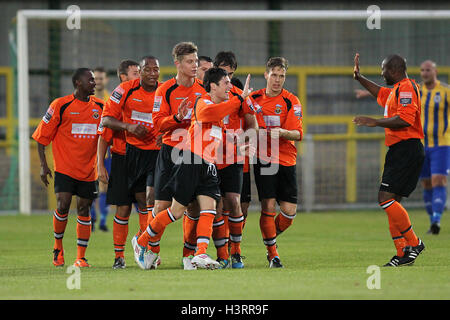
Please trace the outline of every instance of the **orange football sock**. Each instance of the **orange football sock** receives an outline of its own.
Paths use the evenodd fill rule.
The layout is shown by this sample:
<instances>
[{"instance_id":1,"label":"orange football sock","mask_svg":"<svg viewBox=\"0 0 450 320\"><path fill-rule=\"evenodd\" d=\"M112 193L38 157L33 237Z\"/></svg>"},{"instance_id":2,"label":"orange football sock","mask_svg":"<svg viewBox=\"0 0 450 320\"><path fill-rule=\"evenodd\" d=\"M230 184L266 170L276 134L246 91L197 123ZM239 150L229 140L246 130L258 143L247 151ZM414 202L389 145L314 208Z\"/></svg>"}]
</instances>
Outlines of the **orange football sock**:
<instances>
[{"instance_id":1,"label":"orange football sock","mask_svg":"<svg viewBox=\"0 0 450 320\"><path fill-rule=\"evenodd\" d=\"M228 251L228 246L226 245L228 241L226 228L223 216L218 217L216 216L213 223L213 227L212 236L216 249L217 253L217 257L221 259L228 260L229 256Z\"/></svg>"},{"instance_id":2,"label":"orange football sock","mask_svg":"<svg viewBox=\"0 0 450 320\"><path fill-rule=\"evenodd\" d=\"M195 253L195 255L205 254L207 250L212 233L212 227L216 212L215 210L204 210L200 212L200 216L198 221L196 230L197 238L197 250Z\"/></svg>"},{"instance_id":3,"label":"orange football sock","mask_svg":"<svg viewBox=\"0 0 450 320\"><path fill-rule=\"evenodd\" d=\"M240 254L241 250L240 246L242 239L242 234L244 217L245 216L241 215L237 217L230 216L229 219L229 223L230 237L231 247L230 254Z\"/></svg>"},{"instance_id":4,"label":"orange football sock","mask_svg":"<svg viewBox=\"0 0 450 320\"><path fill-rule=\"evenodd\" d=\"M139 219L139 231L137 235L139 236L143 234L146 229L148 225L147 223L148 217L147 209L146 208L142 209L140 208L138 209Z\"/></svg>"},{"instance_id":5,"label":"orange football sock","mask_svg":"<svg viewBox=\"0 0 450 320\"><path fill-rule=\"evenodd\" d=\"M153 210L154 206L152 205L147 205L146 210L147 208L147 226L150 225L150 224L154 217L153 214Z\"/></svg>"},{"instance_id":6,"label":"orange football sock","mask_svg":"<svg viewBox=\"0 0 450 320\"><path fill-rule=\"evenodd\" d=\"M413 246L417 246L419 243L419 241L413 230L408 213L400 203L393 199L391 199L384 202L380 203L380 205L387 214L389 219L392 224L396 226L401 235L405 238L408 245Z\"/></svg>"},{"instance_id":7,"label":"orange football sock","mask_svg":"<svg viewBox=\"0 0 450 320\"><path fill-rule=\"evenodd\" d=\"M140 246L145 246L150 245L153 252L158 253L160 248L159 246L159 242L165 229L167 225L177 220L172 215L169 208L157 214L154 218L151 223L141 235L137 241Z\"/></svg>"},{"instance_id":8,"label":"orange football sock","mask_svg":"<svg viewBox=\"0 0 450 320\"><path fill-rule=\"evenodd\" d=\"M125 245L128 233L128 225L129 217L120 217L116 215L115 214L113 225L113 240L114 244L115 258L121 257L123 258L124 257L124 253Z\"/></svg>"},{"instance_id":9,"label":"orange football sock","mask_svg":"<svg viewBox=\"0 0 450 320\"><path fill-rule=\"evenodd\" d=\"M89 239L91 234L91 220L90 216L85 217L83 216L78 216L77 219L77 225L76 229L77 237L77 259L80 259L85 257L85 253L87 248Z\"/></svg>"},{"instance_id":10,"label":"orange football sock","mask_svg":"<svg viewBox=\"0 0 450 320\"><path fill-rule=\"evenodd\" d=\"M287 214L280 210L280 212L275 219L276 229L277 235L281 234L283 232L292 225L293 222L295 217L296 217L296 214L292 215L287 215Z\"/></svg>"},{"instance_id":11,"label":"orange football sock","mask_svg":"<svg viewBox=\"0 0 450 320\"><path fill-rule=\"evenodd\" d=\"M196 230L199 219L198 217L192 217L188 216L185 212L183 219L183 238L184 242L183 251L183 257L189 257L190 255L194 255L196 247Z\"/></svg>"},{"instance_id":12,"label":"orange football sock","mask_svg":"<svg viewBox=\"0 0 450 320\"><path fill-rule=\"evenodd\" d=\"M53 220L53 226L55 242L54 245L54 249L63 250L63 246L62 242L64 234L68 219L68 213L64 214L60 214L57 209L54 211Z\"/></svg>"},{"instance_id":13,"label":"orange football sock","mask_svg":"<svg viewBox=\"0 0 450 320\"><path fill-rule=\"evenodd\" d=\"M274 211L273 213L262 211L260 218L260 227L263 239L263 241L266 246L270 260L271 259L276 256L279 256L276 247L276 227L274 219L276 214Z\"/></svg>"}]
</instances>

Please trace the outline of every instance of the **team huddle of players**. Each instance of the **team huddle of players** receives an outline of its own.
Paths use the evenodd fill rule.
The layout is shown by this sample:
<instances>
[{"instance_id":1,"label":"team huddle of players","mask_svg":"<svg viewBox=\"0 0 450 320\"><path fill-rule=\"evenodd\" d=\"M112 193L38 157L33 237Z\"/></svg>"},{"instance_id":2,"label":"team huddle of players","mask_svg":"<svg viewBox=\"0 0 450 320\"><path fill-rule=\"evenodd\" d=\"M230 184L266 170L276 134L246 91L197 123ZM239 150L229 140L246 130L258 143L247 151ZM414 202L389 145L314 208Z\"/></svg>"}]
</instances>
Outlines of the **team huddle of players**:
<instances>
[{"instance_id":1,"label":"team huddle of players","mask_svg":"<svg viewBox=\"0 0 450 320\"><path fill-rule=\"evenodd\" d=\"M283 88L288 68L287 59L273 56L266 63L266 87L255 91L250 86L250 74L240 89L233 82L233 75L237 68L236 56L231 52L219 52L214 59L202 58L200 63L195 44L182 41L173 48L172 53L177 75L161 84L158 58L145 55L139 63L127 60L119 64L118 75L121 81L106 102L93 96L96 84L93 72L86 68L77 69L72 77L74 93L53 101L33 135L38 144L42 182L48 186L47 176L53 176L46 161L45 148L51 142L54 159L54 183L57 206L53 215L54 238L53 265L64 266L64 251L62 242L73 194L77 196L77 250L76 267L89 267L85 255L91 232L90 207L97 194L97 179L108 184L107 203L117 206L113 227L115 259L113 268L125 268L124 252L132 204L137 203L140 229L131 240L135 261L141 269L157 268L161 263L160 242L168 225L183 218L183 266L185 270L232 268L243 269L241 243L250 197L250 164L252 164L261 209L260 228L270 268L283 268L277 246L277 237L292 225L297 210L296 141L302 140L302 107L297 97ZM358 126L381 127L385 129L387 152L378 197L379 206L386 212L396 253L385 266L394 267L413 264L426 246L415 233L407 211L399 202L412 193L421 176L425 185L424 197L431 224L430 233L439 234L440 220L445 202L446 177L450 169L448 138L448 106L450 98L447 86L442 86L436 79L435 65L425 62L421 65L422 88L407 76L406 60L398 55L389 55L381 62L382 75L389 88L370 81L360 73L359 54L355 54L353 76L385 110L383 119L358 116L352 121ZM112 157L109 175L104 164L105 154L110 144ZM218 257L214 260L206 253L212 237Z\"/></svg>"},{"instance_id":2,"label":"team huddle of players","mask_svg":"<svg viewBox=\"0 0 450 320\"><path fill-rule=\"evenodd\" d=\"M250 74L243 85L232 80L237 66L236 56L231 52L219 52L214 60L203 57L199 64L198 48L192 42L180 42L173 48L172 53L177 75L161 84L158 58L146 55L138 63L128 60L122 62L117 71L121 82L106 102L92 96L96 84L91 69L78 68L73 76L74 93L53 101L33 135L38 144L42 180L47 186L50 173L45 156L45 146L52 142L55 175L54 180L57 205L53 218L55 242L53 254L53 265L58 266L64 265L64 251L62 243L72 196L77 194L77 255L75 266L89 267L85 254L91 231L90 206L97 193L96 179L108 184L107 203L116 206L113 228L115 259L113 268L125 268L124 250L128 232L128 221L133 203L137 203L140 229L131 240L136 263L143 269L156 268L161 262L159 244L167 225L179 219L183 218L183 265L185 270L228 268L243 268L241 243L250 197L250 164L253 164L256 185L261 206L260 226L270 268L282 267L275 238L292 224L297 208L296 147L294 142L302 139L302 112L300 102L297 97L283 88L288 67L287 60L281 57L270 58L266 64L266 88L255 91L250 87ZM111 167L109 175L102 160L111 145ZM217 258L213 259L206 253L211 237L217 250ZM281 212L275 211L277 202Z\"/></svg>"}]
</instances>

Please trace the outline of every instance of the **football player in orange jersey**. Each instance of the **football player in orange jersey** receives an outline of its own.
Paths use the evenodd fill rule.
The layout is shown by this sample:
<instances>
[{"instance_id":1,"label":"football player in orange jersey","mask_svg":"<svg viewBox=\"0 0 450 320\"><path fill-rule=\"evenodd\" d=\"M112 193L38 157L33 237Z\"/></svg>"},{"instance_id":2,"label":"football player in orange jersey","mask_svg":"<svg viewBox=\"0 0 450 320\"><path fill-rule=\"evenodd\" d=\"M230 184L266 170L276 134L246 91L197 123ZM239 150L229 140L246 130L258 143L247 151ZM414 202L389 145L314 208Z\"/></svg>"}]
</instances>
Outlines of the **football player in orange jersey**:
<instances>
[{"instance_id":1,"label":"football player in orange jersey","mask_svg":"<svg viewBox=\"0 0 450 320\"><path fill-rule=\"evenodd\" d=\"M217 251L217 261L221 264L221 268L243 268L244 264L242 260L241 249L242 234L245 217L241 208L241 201L240 197L242 190L244 174L243 176L244 159L241 155L237 155L237 150L236 145L239 144L238 140L240 136L244 131L257 129L257 122L252 105L245 101L237 112L228 115L223 119L225 131L223 142L222 155L218 161L217 166L220 179L220 187L222 198L218 205L218 212L214 221L213 238ZM214 59L214 67L218 67L224 69L231 81L237 68L237 60L235 54L230 51L220 51ZM229 93L230 98L235 95L238 95L243 91L233 85ZM229 255L231 255L231 265L229 262Z\"/></svg>"},{"instance_id":2,"label":"football player in orange jersey","mask_svg":"<svg viewBox=\"0 0 450 320\"><path fill-rule=\"evenodd\" d=\"M206 252L212 232L212 226L216 210L216 202L221 196L219 186L219 181L215 164L218 148L223 137L223 117L237 111L250 92L249 85L250 77L247 78L246 84L242 93L229 99L228 93L232 86L229 78L224 70L220 68L211 68L205 74L205 88L208 93L202 97L197 98L194 105L193 116L189 129L189 136L182 154L178 158L173 168L168 186L172 190L173 198L171 206L157 214L146 230L136 242L135 251L135 260L142 269L148 269L158 256L159 251L152 247L147 251L147 242L160 239L167 225L181 218L193 198L197 198L201 212L197 228L197 247L195 255L192 259L192 264L201 268L214 269L219 267L219 263L208 256Z\"/></svg>"},{"instance_id":3,"label":"football player in orange jersey","mask_svg":"<svg viewBox=\"0 0 450 320\"><path fill-rule=\"evenodd\" d=\"M113 92L105 107L102 123L105 126L117 131L124 131L126 138L126 155L128 194L135 197L138 205L140 233L144 231L148 223L148 218L152 213L154 202L154 173L156 162L160 147L155 143L158 132L154 127L152 112L156 90L160 84L158 81L160 72L158 59L152 56L146 56L141 59L140 66L140 78L121 83Z\"/></svg>"},{"instance_id":4,"label":"football player in orange jersey","mask_svg":"<svg viewBox=\"0 0 450 320\"><path fill-rule=\"evenodd\" d=\"M283 232L292 224L296 214L298 189L297 185L296 166L297 152L295 141L300 141L303 135L302 122L302 107L298 98L283 88L286 78L288 63L284 57L273 57L268 60L265 73L266 87L251 94L251 96L255 102L259 127L266 130L260 130L258 145L258 159L254 166L255 180L261 205L260 226L264 243L267 249L267 257L270 268L278 268L283 267L277 249L276 239L279 234ZM276 203L280 205L280 214L276 214Z\"/></svg>"},{"instance_id":5,"label":"football player in orange jersey","mask_svg":"<svg viewBox=\"0 0 450 320\"><path fill-rule=\"evenodd\" d=\"M124 131L117 131L101 126L101 135L98 142L98 167L99 181L108 184L106 199L107 204L116 206L116 211L113 223L113 236L115 256L113 269L122 269L126 267L124 256L124 252L126 240L128 233L128 222L132 207L131 204L134 197L130 196L128 192L128 180L126 160L126 140ZM139 78L139 63L132 60L123 60L119 65L117 71L117 75L121 83ZM111 143L111 167L109 175L103 160L104 160L107 148Z\"/></svg>"},{"instance_id":6,"label":"football player in orange jersey","mask_svg":"<svg viewBox=\"0 0 450 320\"><path fill-rule=\"evenodd\" d=\"M362 116L355 117L353 121L357 126L378 127L385 128L385 143L389 148L386 156L381 183L378 194L378 201L381 208L386 212L392 239L397 252L385 266L394 267L413 264L418 256L425 248L424 242L414 233L408 213L400 203L403 197L408 197L417 185L425 157L424 148L421 140L424 136L421 120L421 105L419 87L412 79L408 78L406 60L402 57L395 54L387 56L381 64L381 74L385 80L386 84L394 88L380 86L360 75L359 56L357 52L354 59L354 78L377 99L377 103L384 108L384 118L378 119Z\"/></svg>"},{"instance_id":7,"label":"football player in orange jersey","mask_svg":"<svg viewBox=\"0 0 450 320\"><path fill-rule=\"evenodd\" d=\"M53 224L55 241L53 253L53 265L58 266L64 266L64 251L62 242L67 222L72 196L76 194L77 204L77 256L74 265L80 267L90 267L85 257L87 247L91 232L91 220L89 211L93 200L97 197L98 192L96 163L97 141L97 132L104 104L103 100L93 97L95 86L94 72L87 68L78 68L72 76L72 82L75 89L71 95L55 99L52 103L32 136L38 143L38 151L41 167L40 176L44 185L48 186L48 176L52 177L52 173L48 166L45 154L45 147L52 142L52 148L54 164L54 186L57 203L57 207L53 215Z\"/></svg>"}]
</instances>

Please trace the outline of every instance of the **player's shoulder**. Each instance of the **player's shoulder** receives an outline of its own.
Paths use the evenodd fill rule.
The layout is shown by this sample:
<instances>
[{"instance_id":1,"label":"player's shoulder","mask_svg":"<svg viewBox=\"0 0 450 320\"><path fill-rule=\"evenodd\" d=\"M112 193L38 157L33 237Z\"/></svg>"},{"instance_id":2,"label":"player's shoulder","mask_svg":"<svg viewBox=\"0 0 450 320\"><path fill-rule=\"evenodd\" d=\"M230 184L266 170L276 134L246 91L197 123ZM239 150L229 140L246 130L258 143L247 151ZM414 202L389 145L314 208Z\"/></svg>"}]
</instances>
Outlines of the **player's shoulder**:
<instances>
[{"instance_id":1,"label":"player's shoulder","mask_svg":"<svg viewBox=\"0 0 450 320\"><path fill-rule=\"evenodd\" d=\"M90 96L91 100L92 99L91 101L103 109L104 105L105 105L105 101L104 100L94 96L94 95Z\"/></svg>"},{"instance_id":2,"label":"player's shoulder","mask_svg":"<svg viewBox=\"0 0 450 320\"><path fill-rule=\"evenodd\" d=\"M194 85L194 91L199 93L195 95L199 96L200 92L202 95L207 93L206 92L206 91L202 80L195 78Z\"/></svg>"},{"instance_id":3,"label":"player's shoulder","mask_svg":"<svg viewBox=\"0 0 450 320\"><path fill-rule=\"evenodd\" d=\"M263 89L260 89L256 91L252 92L250 96L254 99L258 99L264 96L265 88L261 88Z\"/></svg>"},{"instance_id":4,"label":"player's shoulder","mask_svg":"<svg viewBox=\"0 0 450 320\"><path fill-rule=\"evenodd\" d=\"M241 95L243 91L242 89L241 91L241 89L234 85L233 85L232 89L229 91L234 95Z\"/></svg>"},{"instance_id":5,"label":"player's shoulder","mask_svg":"<svg viewBox=\"0 0 450 320\"><path fill-rule=\"evenodd\" d=\"M168 90L175 85L176 85L176 79L174 78L172 78L164 82L157 86L159 87L156 89L160 92L163 92Z\"/></svg>"},{"instance_id":6,"label":"player's shoulder","mask_svg":"<svg viewBox=\"0 0 450 320\"><path fill-rule=\"evenodd\" d=\"M293 93L285 89L283 89L281 93L281 95L283 98L283 99L291 101L292 104L298 103L296 102L299 101L298 97Z\"/></svg>"},{"instance_id":7,"label":"player's shoulder","mask_svg":"<svg viewBox=\"0 0 450 320\"><path fill-rule=\"evenodd\" d=\"M59 97L53 100L51 104L52 107L60 107L72 102L76 99L75 98L74 94L70 94L65 96Z\"/></svg>"},{"instance_id":8,"label":"player's shoulder","mask_svg":"<svg viewBox=\"0 0 450 320\"><path fill-rule=\"evenodd\" d=\"M446 82L439 81L439 86L447 90L449 90L450 88L449 84L445 83Z\"/></svg>"}]
</instances>

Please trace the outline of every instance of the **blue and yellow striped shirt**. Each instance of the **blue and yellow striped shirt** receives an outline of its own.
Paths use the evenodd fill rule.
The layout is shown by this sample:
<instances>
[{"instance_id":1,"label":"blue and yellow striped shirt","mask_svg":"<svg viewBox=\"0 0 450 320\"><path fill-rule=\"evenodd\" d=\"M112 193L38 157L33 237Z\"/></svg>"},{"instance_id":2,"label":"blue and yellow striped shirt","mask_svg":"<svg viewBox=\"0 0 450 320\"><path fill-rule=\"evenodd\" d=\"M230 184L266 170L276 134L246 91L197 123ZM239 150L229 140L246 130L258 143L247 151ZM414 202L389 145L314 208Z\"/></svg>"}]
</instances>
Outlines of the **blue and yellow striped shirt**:
<instances>
[{"instance_id":1,"label":"blue and yellow striped shirt","mask_svg":"<svg viewBox=\"0 0 450 320\"><path fill-rule=\"evenodd\" d=\"M424 133L424 147L450 146L449 114L450 94L450 89L448 85L437 81L436 85L432 90L428 90L425 85L421 85L422 120Z\"/></svg>"}]
</instances>

